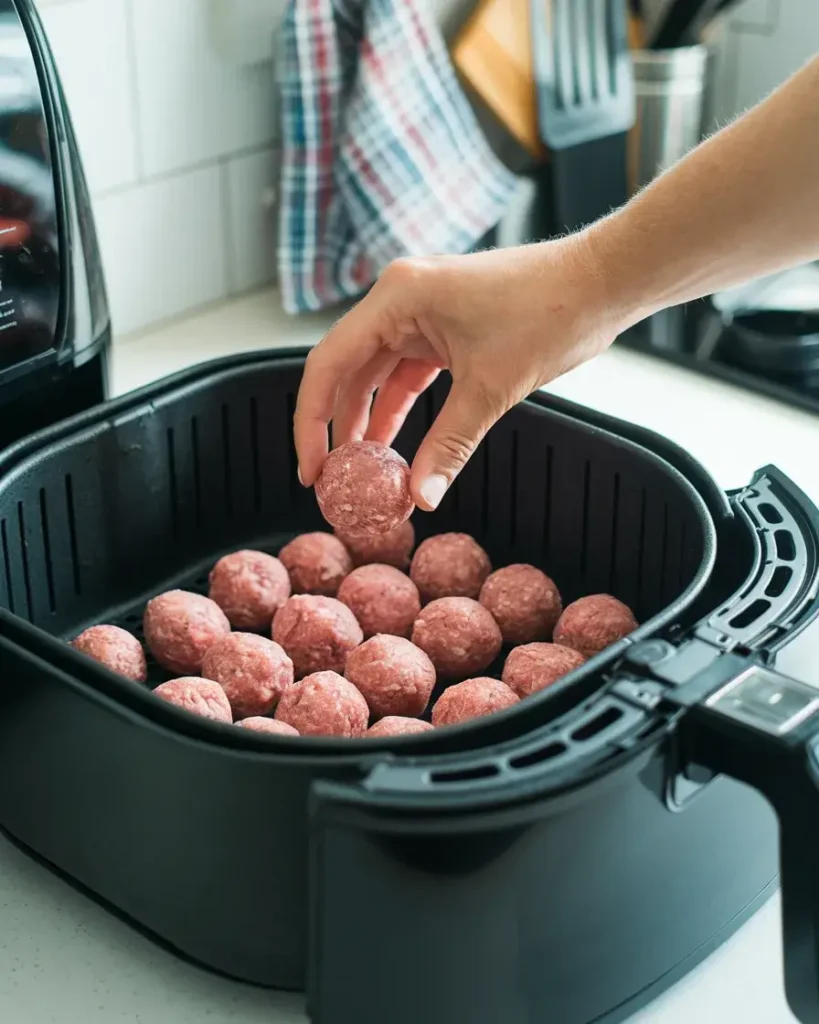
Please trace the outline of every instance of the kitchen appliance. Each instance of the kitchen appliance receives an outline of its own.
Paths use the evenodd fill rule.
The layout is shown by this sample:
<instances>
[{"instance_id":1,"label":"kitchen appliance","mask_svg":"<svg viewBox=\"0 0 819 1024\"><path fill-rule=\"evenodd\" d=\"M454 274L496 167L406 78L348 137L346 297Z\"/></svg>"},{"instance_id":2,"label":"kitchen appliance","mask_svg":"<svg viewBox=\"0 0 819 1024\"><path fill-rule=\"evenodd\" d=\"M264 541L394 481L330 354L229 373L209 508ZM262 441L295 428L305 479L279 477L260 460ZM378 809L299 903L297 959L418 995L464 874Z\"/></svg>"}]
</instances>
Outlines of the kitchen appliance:
<instances>
[{"instance_id":1,"label":"kitchen appliance","mask_svg":"<svg viewBox=\"0 0 819 1024\"><path fill-rule=\"evenodd\" d=\"M103 399L107 389L106 364L110 327L102 269L88 193L69 116L58 77L40 21L30 0L0 0L0 446Z\"/></svg>"},{"instance_id":2,"label":"kitchen appliance","mask_svg":"<svg viewBox=\"0 0 819 1024\"><path fill-rule=\"evenodd\" d=\"M549 569L567 601L588 592L611 591L634 607L642 626L558 683L512 709L468 724L393 741L273 738L194 718L83 657L63 642L92 622L117 621L138 633L146 599L172 585L204 590L209 567L222 552L249 545L274 551L294 533L322 525L313 495L298 485L290 424L305 351L241 355L193 369L60 422L0 455L0 825L14 841L156 938L208 967L260 984L307 989L310 1014L319 1024L527 1023L582 1024L623 1019L693 967L741 924L775 888L778 862L776 810L780 816L789 1000L805 1023L819 1019L813 884L818 824L812 762L819 690L777 674L773 661L818 615L819 513L783 474L768 466L741 490L725 495L687 453L646 431L541 393L515 408L492 430L435 515L417 518L420 534L455 528L475 534L497 562L532 561ZM440 381L411 413L397 446L410 455L442 405L448 388Z\"/></svg>"}]
</instances>

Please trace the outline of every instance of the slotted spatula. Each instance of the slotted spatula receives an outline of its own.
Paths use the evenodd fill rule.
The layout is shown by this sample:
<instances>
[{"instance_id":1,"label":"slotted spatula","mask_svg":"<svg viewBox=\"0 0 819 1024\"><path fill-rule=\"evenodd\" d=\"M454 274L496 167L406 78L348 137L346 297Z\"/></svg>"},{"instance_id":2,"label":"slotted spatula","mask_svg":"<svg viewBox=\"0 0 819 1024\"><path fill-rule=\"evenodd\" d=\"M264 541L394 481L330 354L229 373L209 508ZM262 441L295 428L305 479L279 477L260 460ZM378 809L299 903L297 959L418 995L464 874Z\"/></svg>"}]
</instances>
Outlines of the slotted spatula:
<instances>
[{"instance_id":1,"label":"slotted spatula","mask_svg":"<svg viewBox=\"0 0 819 1024\"><path fill-rule=\"evenodd\" d=\"M635 115L634 82L629 50L626 0L531 0L533 61L538 100L538 116L542 138L552 150L562 150L608 136L626 132L633 124Z\"/></svg>"}]
</instances>

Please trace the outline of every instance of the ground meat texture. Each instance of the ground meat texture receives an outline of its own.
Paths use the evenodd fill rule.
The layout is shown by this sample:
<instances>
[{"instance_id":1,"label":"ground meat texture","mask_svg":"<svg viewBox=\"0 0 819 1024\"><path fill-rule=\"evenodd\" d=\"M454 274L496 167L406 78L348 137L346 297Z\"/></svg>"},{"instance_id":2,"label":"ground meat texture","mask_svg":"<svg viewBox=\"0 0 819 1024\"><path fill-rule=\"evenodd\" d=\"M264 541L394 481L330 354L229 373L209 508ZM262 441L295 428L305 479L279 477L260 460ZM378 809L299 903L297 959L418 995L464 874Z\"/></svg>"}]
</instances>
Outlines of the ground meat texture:
<instances>
[{"instance_id":1,"label":"ground meat texture","mask_svg":"<svg viewBox=\"0 0 819 1024\"><path fill-rule=\"evenodd\" d=\"M557 623L553 636L555 642L573 649L590 658L637 628L638 624L630 608L611 595L599 594L581 598L567 606Z\"/></svg>"},{"instance_id":2,"label":"ground meat texture","mask_svg":"<svg viewBox=\"0 0 819 1024\"><path fill-rule=\"evenodd\" d=\"M483 584L493 569L488 555L472 537L461 533L446 533L431 537L421 543L415 553L410 568L410 576L419 590L422 600L426 602L449 596L478 598Z\"/></svg>"},{"instance_id":3,"label":"ground meat texture","mask_svg":"<svg viewBox=\"0 0 819 1024\"><path fill-rule=\"evenodd\" d=\"M276 712L276 720L292 725L302 736L333 736L355 738L365 735L369 718L369 711L365 699L352 683L333 671L321 671L307 676L287 689L283 695Z\"/></svg>"},{"instance_id":4,"label":"ground meat texture","mask_svg":"<svg viewBox=\"0 0 819 1024\"><path fill-rule=\"evenodd\" d=\"M485 716L514 705L519 702L519 697L503 682L487 677L476 677L449 687L440 697L435 704L432 711L432 723L434 727L453 725L472 719Z\"/></svg>"},{"instance_id":5,"label":"ground meat texture","mask_svg":"<svg viewBox=\"0 0 819 1024\"><path fill-rule=\"evenodd\" d=\"M230 632L230 624L224 613L215 602L201 595L179 590L164 593L149 602L145 612L143 625L146 642L156 661L167 670L178 674L189 675L200 674L204 656L208 649Z\"/></svg>"},{"instance_id":6,"label":"ground meat texture","mask_svg":"<svg viewBox=\"0 0 819 1024\"><path fill-rule=\"evenodd\" d=\"M431 731L434 727L429 723L420 719L397 716L387 716L374 724L367 730L366 737L383 738L416 734Z\"/></svg>"},{"instance_id":7,"label":"ground meat texture","mask_svg":"<svg viewBox=\"0 0 819 1024\"><path fill-rule=\"evenodd\" d=\"M299 535L281 549L278 556L288 572L294 594L313 594L334 597L342 581L353 568L351 557L344 545L337 537L325 532L315 532Z\"/></svg>"},{"instance_id":8,"label":"ground meat texture","mask_svg":"<svg viewBox=\"0 0 819 1024\"><path fill-rule=\"evenodd\" d=\"M413 624L421 609L420 598L415 584L402 571L387 565L371 564L354 570L342 583L337 595L339 600L351 609L362 628L365 639L383 633L409 638Z\"/></svg>"},{"instance_id":9,"label":"ground meat texture","mask_svg":"<svg viewBox=\"0 0 819 1024\"><path fill-rule=\"evenodd\" d=\"M513 564L497 570L489 575L480 591L480 603L492 614L499 626L504 642L508 644L522 644L549 639L562 610L561 598L556 585L546 574L532 565L524 564Z\"/></svg>"},{"instance_id":10,"label":"ground meat texture","mask_svg":"<svg viewBox=\"0 0 819 1024\"><path fill-rule=\"evenodd\" d=\"M209 595L224 611L233 628L247 630L260 630L268 628L276 611L291 594L291 585L287 570L279 559L263 552L248 550L242 550L225 556L218 561L211 572L209 580L210 588Z\"/></svg>"},{"instance_id":11,"label":"ground meat texture","mask_svg":"<svg viewBox=\"0 0 819 1024\"><path fill-rule=\"evenodd\" d=\"M329 453L315 487L316 498L325 519L335 527L360 534L383 534L394 530L409 518L414 508L410 490L410 470L406 461L394 450L380 443L371 441L358 441L341 445Z\"/></svg>"},{"instance_id":12,"label":"ground meat texture","mask_svg":"<svg viewBox=\"0 0 819 1024\"><path fill-rule=\"evenodd\" d=\"M436 671L429 657L420 649L404 638L388 635L377 635L350 653L345 672L346 677L363 695L374 717L396 716L415 717L421 715L426 708L436 682Z\"/></svg>"},{"instance_id":13,"label":"ground meat texture","mask_svg":"<svg viewBox=\"0 0 819 1024\"><path fill-rule=\"evenodd\" d=\"M532 643L517 647L511 651L506 660L501 679L521 698L528 696L549 686L566 674L585 663L585 658L580 652L552 643Z\"/></svg>"},{"instance_id":14,"label":"ground meat texture","mask_svg":"<svg viewBox=\"0 0 819 1024\"><path fill-rule=\"evenodd\" d=\"M293 662L278 643L255 634L243 633L231 633L209 649L203 660L202 675L219 683L225 691L231 706L234 720L264 715L273 710L286 686L292 684L294 677Z\"/></svg>"},{"instance_id":15,"label":"ground meat texture","mask_svg":"<svg viewBox=\"0 0 819 1024\"><path fill-rule=\"evenodd\" d=\"M235 722L236 726L250 731L287 736L299 736L298 732L293 726L281 721L266 717L251 717Z\"/></svg>"},{"instance_id":16,"label":"ground meat texture","mask_svg":"<svg viewBox=\"0 0 819 1024\"><path fill-rule=\"evenodd\" d=\"M147 679L147 664L144 650L135 636L125 630L113 625L97 625L85 630L71 644L75 649L121 675L137 682L144 683Z\"/></svg>"},{"instance_id":17,"label":"ground meat texture","mask_svg":"<svg viewBox=\"0 0 819 1024\"><path fill-rule=\"evenodd\" d=\"M463 678L485 670L499 654L502 644L500 630L490 613L478 602L468 598L446 597L432 602L421 611L414 625L411 640L428 655L440 677L452 679Z\"/></svg>"},{"instance_id":18,"label":"ground meat texture","mask_svg":"<svg viewBox=\"0 0 819 1024\"><path fill-rule=\"evenodd\" d=\"M219 722L232 723L232 716L229 701L222 687L214 681L198 677L182 677L159 685L152 691L156 696L165 701L196 715Z\"/></svg>"},{"instance_id":19,"label":"ground meat texture","mask_svg":"<svg viewBox=\"0 0 819 1024\"><path fill-rule=\"evenodd\" d=\"M293 662L295 678L322 671L331 671L343 674L349 653L363 641L363 633L354 615L347 606L336 599L317 595L297 595L290 598L275 615L273 625L273 639L279 643Z\"/></svg>"},{"instance_id":20,"label":"ground meat texture","mask_svg":"<svg viewBox=\"0 0 819 1024\"><path fill-rule=\"evenodd\" d=\"M409 569L412 551L415 544L415 531L411 522L407 521L388 533L378 534L357 534L339 529L335 530L336 535L344 544L349 552L356 567L373 563L386 564L402 570Z\"/></svg>"}]
</instances>

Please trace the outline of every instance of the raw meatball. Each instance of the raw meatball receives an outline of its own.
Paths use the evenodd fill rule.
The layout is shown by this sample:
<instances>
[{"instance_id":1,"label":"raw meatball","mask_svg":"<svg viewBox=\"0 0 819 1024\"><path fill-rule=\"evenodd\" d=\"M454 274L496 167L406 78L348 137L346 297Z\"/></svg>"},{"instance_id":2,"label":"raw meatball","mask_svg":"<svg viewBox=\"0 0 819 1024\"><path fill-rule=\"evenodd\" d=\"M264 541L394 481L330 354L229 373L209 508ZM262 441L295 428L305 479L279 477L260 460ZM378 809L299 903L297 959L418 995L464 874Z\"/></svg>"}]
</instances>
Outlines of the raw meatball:
<instances>
[{"instance_id":1,"label":"raw meatball","mask_svg":"<svg viewBox=\"0 0 819 1024\"><path fill-rule=\"evenodd\" d=\"M410 576L418 588L423 602L451 596L477 599L484 582L492 570L488 555L472 537L461 533L445 533L428 538L420 544L412 560L410 571Z\"/></svg>"},{"instance_id":2,"label":"raw meatball","mask_svg":"<svg viewBox=\"0 0 819 1024\"><path fill-rule=\"evenodd\" d=\"M287 689L280 700L276 713L276 720L292 725L302 736L318 736L361 737L366 732L369 716L369 711L365 699L352 683L333 671L321 671L307 676Z\"/></svg>"},{"instance_id":3,"label":"raw meatball","mask_svg":"<svg viewBox=\"0 0 819 1024\"><path fill-rule=\"evenodd\" d=\"M508 644L522 644L549 639L562 610L561 597L554 582L542 571L529 564L514 564L497 570L488 576L480 591L480 603L492 614L499 626L504 642Z\"/></svg>"},{"instance_id":4,"label":"raw meatball","mask_svg":"<svg viewBox=\"0 0 819 1024\"><path fill-rule=\"evenodd\" d=\"M410 493L410 470L406 461L394 450L380 443L371 441L358 441L344 444L330 452L315 486L316 497L323 515L333 526L356 533L383 534L392 531L409 518L415 506Z\"/></svg>"},{"instance_id":5,"label":"raw meatball","mask_svg":"<svg viewBox=\"0 0 819 1024\"><path fill-rule=\"evenodd\" d=\"M388 533L378 534L356 534L336 528L335 533L344 544L349 552L356 567L372 563L387 564L403 570L408 569L415 540L415 531L411 522L407 521Z\"/></svg>"},{"instance_id":6,"label":"raw meatball","mask_svg":"<svg viewBox=\"0 0 819 1024\"><path fill-rule=\"evenodd\" d=\"M452 725L472 719L490 714L518 703L519 697L504 683L492 678L484 677L476 677L452 686L445 690L435 704L432 711L432 723L434 727Z\"/></svg>"},{"instance_id":7,"label":"raw meatball","mask_svg":"<svg viewBox=\"0 0 819 1024\"><path fill-rule=\"evenodd\" d=\"M427 705L436 681L436 671L430 659L424 652L404 638L388 635L377 635L351 652L347 660L345 675L363 695L374 717L397 716L414 717L422 714Z\"/></svg>"},{"instance_id":8,"label":"raw meatball","mask_svg":"<svg viewBox=\"0 0 819 1024\"><path fill-rule=\"evenodd\" d=\"M198 677L182 677L161 684L152 691L155 695L165 701L192 713L218 722L231 723L232 719L230 704L226 695L221 686L214 681Z\"/></svg>"},{"instance_id":9,"label":"raw meatball","mask_svg":"<svg viewBox=\"0 0 819 1024\"><path fill-rule=\"evenodd\" d=\"M299 734L295 728L287 723L266 717L250 717L234 723L239 727L249 730L264 733L291 736L298 736Z\"/></svg>"},{"instance_id":10,"label":"raw meatball","mask_svg":"<svg viewBox=\"0 0 819 1024\"><path fill-rule=\"evenodd\" d=\"M422 610L414 625L411 638L413 643L419 647L428 655L440 676L446 678L463 678L485 670L500 652L502 641L499 628L490 613L476 601L461 597L446 597L432 602Z\"/></svg>"},{"instance_id":11,"label":"raw meatball","mask_svg":"<svg viewBox=\"0 0 819 1024\"><path fill-rule=\"evenodd\" d=\"M370 564L356 569L343 580L338 592L338 599L352 610L362 628L364 637L368 638L383 633L404 637L409 637L414 622L421 609L420 598L415 584L401 571L389 565Z\"/></svg>"},{"instance_id":12,"label":"raw meatball","mask_svg":"<svg viewBox=\"0 0 819 1024\"><path fill-rule=\"evenodd\" d=\"M230 632L230 624L224 613L215 602L201 595L180 590L165 592L149 602L145 612L143 625L146 642L156 661L167 670L184 675L200 674L204 656L208 649Z\"/></svg>"},{"instance_id":13,"label":"raw meatball","mask_svg":"<svg viewBox=\"0 0 819 1024\"><path fill-rule=\"evenodd\" d=\"M147 682L147 664L144 651L138 639L125 630L113 625L97 625L86 630L70 644L77 650L119 674L140 683Z\"/></svg>"},{"instance_id":14,"label":"raw meatball","mask_svg":"<svg viewBox=\"0 0 819 1024\"><path fill-rule=\"evenodd\" d=\"M275 615L273 625L273 639L282 646L292 660L295 678L322 671L344 672L348 654L363 641L363 633L354 615L347 606L333 598L317 595L297 595L290 598Z\"/></svg>"},{"instance_id":15,"label":"raw meatball","mask_svg":"<svg viewBox=\"0 0 819 1024\"><path fill-rule=\"evenodd\" d=\"M292 684L294 678L293 663L278 643L255 634L245 633L231 633L209 649L203 660L202 675L219 683L227 695L235 720L264 715L273 710L286 686Z\"/></svg>"},{"instance_id":16,"label":"raw meatball","mask_svg":"<svg viewBox=\"0 0 819 1024\"><path fill-rule=\"evenodd\" d=\"M561 677L585 663L585 657L577 651L554 643L532 643L517 647L507 656L502 675L503 680L521 699L549 686Z\"/></svg>"},{"instance_id":17,"label":"raw meatball","mask_svg":"<svg viewBox=\"0 0 819 1024\"><path fill-rule=\"evenodd\" d=\"M589 659L637 628L638 623L630 609L611 595L599 594L581 598L569 605L562 614L554 630L554 642L578 651Z\"/></svg>"},{"instance_id":18,"label":"raw meatball","mask_svg":"<svg viewBox=\"0 0 819 1024\"><path fill-rule=\"evenodd\" d=\"M339 539L328 533L314 532L297 536L280 550L279 557L289 574L293 592L297 594L315 594L332 597L336 595L341 582L352 569L352 560L348 551Z\"/></svg>"},{"instance_id":19,"label":"raw meatball","mask_svg":"<svg viewBox=\"0 0 819 1024\"><path fill-rule=\"evenodd\" d=\"M276 611L291 594L291 585L287 571L280 560L266 553L252 550L242 550L225 556L216 563L209 577L210 588L209 595L224 611L233 628L239 629L258 630L268 628Z\"/></svg>"},{"instance_id":20,"label":"raw meatball","mask_svg":"<svg viewBox=\"0 0 819 1024\"><path fill-rule=\"evenodd\" d=\"M366 737L383 738L421 733L431 731L434 727L429 723L420 719L397 716L387 716L376 723L367 730Z\"/></svg>"}]
</instances>

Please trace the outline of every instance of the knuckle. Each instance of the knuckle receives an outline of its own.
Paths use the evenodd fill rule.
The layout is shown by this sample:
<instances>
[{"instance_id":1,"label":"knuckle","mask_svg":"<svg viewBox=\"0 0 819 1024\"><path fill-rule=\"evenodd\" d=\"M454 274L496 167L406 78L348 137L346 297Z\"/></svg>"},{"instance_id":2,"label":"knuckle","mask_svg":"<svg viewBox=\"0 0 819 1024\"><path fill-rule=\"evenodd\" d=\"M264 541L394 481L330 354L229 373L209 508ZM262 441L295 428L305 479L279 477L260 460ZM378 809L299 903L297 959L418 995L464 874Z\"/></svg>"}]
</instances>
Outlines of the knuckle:
<instances>
[{"instance_id":1,"label":"knuckle","mask_svg":"<svg viewBox=\"0 0 819 1024\"><path fill-rule=\"evenodd\" d=\"M450 464L459 466L466 462L474 452L477 445L476 439L463 432L449 431L439 437L438 442L441 453Z\"/></svg>"}]
</instances>

